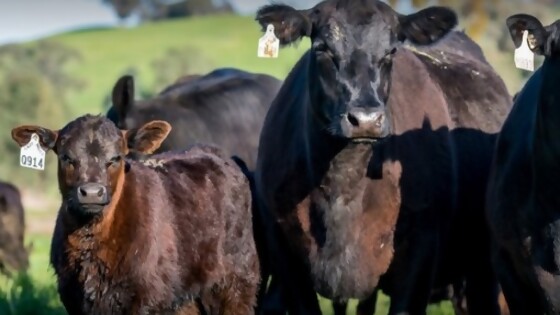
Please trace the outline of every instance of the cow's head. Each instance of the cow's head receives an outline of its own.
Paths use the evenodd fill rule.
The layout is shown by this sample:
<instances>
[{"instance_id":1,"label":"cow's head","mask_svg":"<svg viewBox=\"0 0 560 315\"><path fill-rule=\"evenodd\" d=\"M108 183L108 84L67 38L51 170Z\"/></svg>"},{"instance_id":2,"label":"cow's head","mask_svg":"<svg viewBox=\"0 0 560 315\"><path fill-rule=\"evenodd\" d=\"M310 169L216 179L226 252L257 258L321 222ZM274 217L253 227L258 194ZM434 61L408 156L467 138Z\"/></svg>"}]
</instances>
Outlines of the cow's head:
<instances>
[{"instance_id":1,"label":"cow's head","mask_svg":"<svg viewBox=\"0 0 560 315\"><path fill-rule=\"evenodd\" d=\"M527 42L529 48L536 54L545 56L547 58L560 56L560 21L557 21L548 26L543 26L541 22L536 17L526 14L516 14L507 18L506 23L515 46L518 47L522 44L523 33L526 29L528 31Z\"/></svg>"},{"instance_id":2,"label":"cow's head","mask_svg":"<svg viewBox=\"0 0 560 315\"><path fill-rule=\"evenodd\" d=\"M311 55L310 74L317 79L309 85L314 104L313 113L327 124L327 128L332 134L354 139L365 138L379 138L388 135L390 127L385 106L390 92L390 79L392 60L397 49L406 40L418 45L428 45L438 40L448 33L457 23L456 14L449 9L441 7L430 7L410 15L400 15L383 2L372 0L325 0L309 10L297 10L289 6L275 4L262 7L257 13L256 19L265 30L268 24L272 24L281 45L286 45L308 36L311 41Z\"/></svg>"},{"instance_id":3,"label":"cow's head","mask_svg":"<svg viewBox=\"0 0 560 315\"><path fill-rule=\"evenodd\" d=\"M107 118L96 116L86 115L78 118L59 130L52 130L37 126L20 126L12 130L12 137L21 147L28 143L32 134L37 134L43 147L47 149L52 149L58 157L58 179L60 192L67 210L72 215L78 218L89 219L103 212L111 202L119 199L124 179L126 163L124 158L130 149L147 154L150 154L159 147L172 128L166 121L150 121L138 129L120 130Z\"/></svg>"}]
</instances>

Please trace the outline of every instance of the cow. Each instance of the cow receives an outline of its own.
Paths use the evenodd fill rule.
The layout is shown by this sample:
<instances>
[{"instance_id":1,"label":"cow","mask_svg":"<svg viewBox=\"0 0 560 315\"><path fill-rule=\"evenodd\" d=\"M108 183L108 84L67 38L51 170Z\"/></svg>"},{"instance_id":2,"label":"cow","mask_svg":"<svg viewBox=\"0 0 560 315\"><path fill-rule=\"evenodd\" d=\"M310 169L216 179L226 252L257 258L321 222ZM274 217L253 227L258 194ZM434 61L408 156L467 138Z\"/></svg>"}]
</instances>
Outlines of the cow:
<instances>
[{"instance_id":1,"label":"cow","mask_svg":"<svg viewBox=\"0 0 560 315\"><path fill-rule=\"evenodd\" d=\"M186 150L150 155L149 159L142 162L126 159L127 151L132 149L145 154L152 154L170 132L171 125L164 121L151 121L137 128L120 131L108 118L101 116L84 115L75 119L58 131L38 126L24 125L12 129L12 138L21 146L28 142L32 134L37 134L43 147L53 151L58 156L58 183L62 201L59 209L52 241L50 262L56 273L60 298L69 314L252 314L256 303L256 295L260 279L258 259L253 239L251 219L251 194L249 184L239 167L218 148L206 145L197 145Z\"/></svg>"},{"instance_id":2,"label":"cow","mask_svg":"<svg viewBox=\"0 0 560 315\"><path fill-rule=\"evenodd\" d=\"M112 92L112 106L106 114L120 129L135 128L152 119L162 119L170 122L174 127L169 136L155 153L178 149L181 150L195 143L211 143L225 150L228 155L236 155L245 161L250 169L254 168L256 158L259 134L267 111L273 98L279 89L282 81L266 74L252 73L232 68L219 68L203 76L193 75L181 78L176 82L151 99L134 101L134 79L128 75L122 76L116 83Z\"/></svg>"},{"instance_id":3,"label":"cow","mask_svg":"<svg viewBox=\"0 0 560 315\"><path fill-rule=\"evenodd\" d=\"M526 14L515 14L505 19L510 35L516 47L526 44L533 53L544 57L544 62L531 76L520 91L498 137L488 185L486 211L491 232L493 260L496 272L512 315L527 314L557 314L560 310L560 243L560 216L558 210L560 199L557 189L560 148L558 144L560 112L559 90L557 86L560 72L560 19L545 27L536 17ZM527 42L522 44L524 30L528 31Z\"/></svg>"},{"instance_id":4,"label":"cow","mask_svg":"<svg viewBox=\"0 0 560 315\"><path fill-rule=\"evenodd\" d=\"M29 266L29 262L28 258L29 254L24 244L25 224L25 215L20 192L18 188L12 184L7 182L0 182L0 272L6 275L11 275L13 271L25 271Z\"/></svg>"},{"instance_id":5,"label":"cow","mask_svg":"<svg viewBox=\"0 0 560 315\"><path fill-rule=\"evenodd\" d=\"M390 314L424 314L432 290L465 277L469 311L474 314L498 314L498 285L490 263L487 226L484 217L484 193L494 142L511 104L511 98L503 81L481 54L445 47L477 47L464 33L452 31L457 23L456 13L446 7L430 7L408 15L399 14L382 1L325 0L310 9L298 10L283 4L266 5L257 10L256 19L264 31L271 24L281 45L286 46L308 36L312 44L291 70L270 107L261 132L255 176L255 198L264 223L273 277L281 281L282 299L290 314L320 314L316 293L336 301L367 298L378 287L391 297ZM262 309L269 311L265 297Z\"/></svg>"}]
</instances>

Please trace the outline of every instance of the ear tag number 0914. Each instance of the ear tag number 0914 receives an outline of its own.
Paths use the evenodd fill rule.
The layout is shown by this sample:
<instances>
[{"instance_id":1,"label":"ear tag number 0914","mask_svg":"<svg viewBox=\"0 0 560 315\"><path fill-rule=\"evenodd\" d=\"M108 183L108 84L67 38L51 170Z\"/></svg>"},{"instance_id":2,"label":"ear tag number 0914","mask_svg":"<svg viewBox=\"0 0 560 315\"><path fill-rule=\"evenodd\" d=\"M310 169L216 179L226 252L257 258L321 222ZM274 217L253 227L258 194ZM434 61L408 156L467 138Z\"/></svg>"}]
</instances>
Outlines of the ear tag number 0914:
<instances>
[{"instance_id":1,"label":"ear tag number 0914","mask_svg":"<svg viewBox=\"0 0 560 315\"><path fill-rule=\"evenodd\" d=\"M258 51L257 56L261 58L277 58L279 51L279 39L275 35L274 30L274 26L271 24L269 24L264 35L259 39L258 46Z\"/></svg>"},{"instance_id":2,"label":"ear tag number 0914","mask_svg":"<svg viewBox=\"0 0 560 315\"><path fill-rule=\"evenodd\" d=\"M44 170L45 159L46 151L40 146L39 138L37 134L33 133L31 137L29 142L21 148L20 153L20 166L33 169L40 170Z\"/></svg>"},{"instance_id":3,"label":"ear tag number 0914","mask_svg":"<svg viewBox=\"0 0 560 315\"><path fill-rule=\"evenodd\" d=\"M528 31L524 29L521 45L517 48L515 50L514 54L514 58L515 66L520 69L528 71L534 71L534 53L530 48L528 44Z\"/></svg>"}]
</instances>

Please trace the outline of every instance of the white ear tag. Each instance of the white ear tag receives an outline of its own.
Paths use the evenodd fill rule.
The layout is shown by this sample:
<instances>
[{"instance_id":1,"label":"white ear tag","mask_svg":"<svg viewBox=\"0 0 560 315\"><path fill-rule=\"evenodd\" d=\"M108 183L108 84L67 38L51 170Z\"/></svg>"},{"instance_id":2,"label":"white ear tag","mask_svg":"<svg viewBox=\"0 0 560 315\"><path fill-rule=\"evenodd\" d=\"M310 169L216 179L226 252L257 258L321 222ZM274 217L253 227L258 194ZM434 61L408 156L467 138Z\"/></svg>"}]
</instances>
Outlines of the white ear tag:
<instances>
[{"instance_id":1,"label":"white ear tag","mask_svg":"<svg viewBox=\"0 0 560 315\"><path fill-rule=\"evenodd\" d=\"M520 47L515 49L514 57L515 65L517 68L529 71L534 71L534 54L531 50L528 45L528 31L524 29L522 40Z\"/></svg>"},{"instance_id":2,"label":"white ear tag","mask_svg":"<svg viewBox=\"0 0 560 315\"><path fill-rule=\"evenodd\" d=\"M261 58L277 58L279 51L279 39L275 35L274 30L274 26L271 24L269 24L264 35L259 39L258 46L258 51L257 56Z\"/></svg>"},{"instance_id":3,"label":"white ear tag","mask_svg":"<svg viewBox=\"0 0 560 315\"><path fill-rule=\"evenodd\" d=\"M38 135L34 132L31 136L30 140L25 146L21 147L20 152L20 166L33 169L40 170L44 170L45 159L46 151L42 148L40 144Z\"/></svg>"}]
</instances>

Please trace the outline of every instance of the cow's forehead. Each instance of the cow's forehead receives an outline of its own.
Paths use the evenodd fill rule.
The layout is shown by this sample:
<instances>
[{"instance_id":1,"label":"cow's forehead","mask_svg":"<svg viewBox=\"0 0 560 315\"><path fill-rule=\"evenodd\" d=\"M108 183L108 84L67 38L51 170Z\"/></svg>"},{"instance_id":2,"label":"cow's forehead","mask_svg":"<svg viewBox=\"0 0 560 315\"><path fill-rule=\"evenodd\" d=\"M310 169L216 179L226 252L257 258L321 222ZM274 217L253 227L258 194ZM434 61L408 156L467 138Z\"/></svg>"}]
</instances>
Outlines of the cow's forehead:
<instances>
[{"instance_id":1,"label":"cow's forehead","mask_svg":"<svg viewBox=\"0 0 560 315\"><path fill-rule=\"evenodd\" d=\"M86 118L81 117L73 121L67 125L60 131L59 138L59 146L63 149L70 149L75 146L86 146L94 143L106 145L111 143L118 144L120 139L122 138L122 134L114 124L106 119L94 116L90 118L87 115Z\"/></svg>"}]
</instances>

